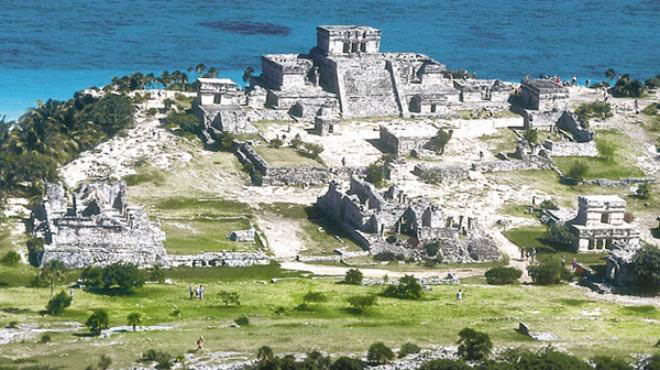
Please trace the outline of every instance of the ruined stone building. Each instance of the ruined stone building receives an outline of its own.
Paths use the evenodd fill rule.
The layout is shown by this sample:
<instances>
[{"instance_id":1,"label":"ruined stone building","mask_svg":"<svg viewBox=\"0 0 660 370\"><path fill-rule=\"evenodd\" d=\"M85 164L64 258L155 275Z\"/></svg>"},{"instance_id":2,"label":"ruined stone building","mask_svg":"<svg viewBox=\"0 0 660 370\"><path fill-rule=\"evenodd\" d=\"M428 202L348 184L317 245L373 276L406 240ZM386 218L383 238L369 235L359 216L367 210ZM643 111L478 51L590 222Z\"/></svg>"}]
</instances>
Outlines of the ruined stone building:
<instances>
[{"instance_id":1,"label":"ruined stone building","mask_svg":"<svg viewBox=\"0 0 660 370\"><path fill-rule=\"evenodd\" d=\"M626 209L626 201L616 195L590 195L578 197L578 212L576 218L569 223L577 238L576 248L578 252L600 252L613 249L615 245L624 246L639 244L639 230L635 224L630 224L624 221L624 216Z\"/></svg>"},{"instance_id":2,"label":"ruined stone building","mask_svg":"<svg viewBox=\"0 0 660 370\"><path fill-rule=\"evenodd\" d=\"M83 184L69 194L60 184L48 184L46 196L42 205L36 208L33 213L34 235L44 239L44 251L41 259L42 263L51 260L60 260L69 268L81 268L92 265L105 265L118 262L130 263L143 267L149 267L157 264L167 266L166 253L163 245L165 235L158 226L149 220L147 215L141 208L129 206L126 202L125 187L124 182Z\"/></svg>"},{"instance_id":3,"label":"ruined stone building","mask_svg":"<svg viewBox=\"0 0 660 370\"><path fill-rule=\"evenodd\" d=\"M395 157L404 157L423 150L429 150L429 146L433 138L437 133L438 129L429 125L412 124L398 127L387 126L381 125L379 129L380 131L380 140L382 145L386 151L395 155Z\"/></svg>"},{"instance_id":4,"label":"ruined stone building","mask_svg":"<svg viewBox=\"0 0 660 370\"><path fill-rule=\"evenodd\" d=\"M409 199L406 194L394 185L381 195L371 184L352 176L348 189L344 189L336 182L330 183L327 193L317 199L317 205L325 215L346 232L358 243L373 253L388 251L409 255L419 255L423 246L430 243L438 243L443 262L473 262L498 260L500 256L499 250L491 239L482 233L476 217L445 212L441 207L426 199ZM404 241L398 240L403 234L408 238Z\"/></svg>"},{"instance_id":5,"label":"ruined stone building","mask_svg":"<svg viewBox=\"0 0 660 370\"><path fill-rule=\"evenodd\" d=\"M562 110L566 109L569 96L569 90L548 79L523 79L521 87L521 95L523 107L527 109L542 111Z\"/></svg>"}]
</instances>

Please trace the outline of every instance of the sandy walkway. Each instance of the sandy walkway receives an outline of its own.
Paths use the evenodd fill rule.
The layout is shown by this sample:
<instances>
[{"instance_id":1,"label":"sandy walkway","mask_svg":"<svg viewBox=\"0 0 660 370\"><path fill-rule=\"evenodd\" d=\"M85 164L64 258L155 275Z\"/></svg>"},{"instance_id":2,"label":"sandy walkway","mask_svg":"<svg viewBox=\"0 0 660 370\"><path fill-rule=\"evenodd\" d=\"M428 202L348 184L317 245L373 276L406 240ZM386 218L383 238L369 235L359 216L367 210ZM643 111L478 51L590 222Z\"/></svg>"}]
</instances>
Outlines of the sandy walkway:
<instances>
[{"instance_id":1,"label":"sandy walkway","mask_svg":"<svg viewBox=\"0 0 660 370\"><path fill-rule=\"evenodd\" d=\"M386 275L390 278L397 279L406 275L413 275L418 278L422 278L439 277L444 278L450 270L440 271L407 271L403 272L372 268L359 268L365 278L379 279ZM300 262L285 262L280 265L285 269L310 272L316 275L327 276L344 276L349 269L354 268L349 266L345 267L337 266L308 264ZM471 276L480 275L484 272L480 269L474 270L450 271L460 278Z\"/></svg>"}]
</instances>

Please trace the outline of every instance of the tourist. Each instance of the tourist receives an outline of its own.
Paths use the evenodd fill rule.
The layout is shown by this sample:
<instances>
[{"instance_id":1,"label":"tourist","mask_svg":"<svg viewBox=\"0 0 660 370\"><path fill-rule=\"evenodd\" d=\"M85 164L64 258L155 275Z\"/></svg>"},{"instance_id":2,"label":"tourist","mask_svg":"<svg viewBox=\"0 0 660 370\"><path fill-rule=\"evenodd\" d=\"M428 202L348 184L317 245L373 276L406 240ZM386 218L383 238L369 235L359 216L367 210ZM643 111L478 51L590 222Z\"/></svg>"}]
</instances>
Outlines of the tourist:
<instances>
[{"instance_id":1,"label":"tourist","mask_svg":"<svg viewBox=\"0 0 660 370\"><path fill-rule=\"evenodd\" d=\"M204 342L204 338L201 336L200 336L196 343L197 346L196 351L198 351L203 350Z\"/></svg>"},{"instance_id":2,"label":"tourist","mask_svg":"<svg viewBox=\"0 0 660 370\"><path fill-rule=\"evenodd\" d=\"M200 287L201 285L195 288L195 298L198 299L199 299L200 295Z\"/></svg>"},{"instance_id":3,"label":"tourist","mask_svg":"<svg viewBox=\"0 0 660 370\"><path fill-rule=\"evenodd\" d=\"M189 299L192 300L193 298L194 291L193 290L192 284L190 284L189 287Z\"/></svg>"},{"instance_id":4,"label":"tourist","mask_svg":"<svg viewBox=\"0 0 660 370\"><path fill-rule=\"evenodd\" d=\"M198 288L197 298L200 300L204 299L203 298L203 292L204 294L203 289L204 289L202 285L200 284Z\"/></svg>"},{"instance_id":5,"label":"tourist","mask_svg":"<svg viewBox=\"0 0 660 370\"><path fill-rule=\"evenodd\" d=\"M634 101L635 114L638 115L639 113L639 108L638 99L637 97Z\"/></svg>"},{"instance_id":6,"label":"tourist","mask_svg":"<svg viewBox=\"0 0 660 370\"><path fill-rule=\"evenodd\" d=\"M577 77L574 75L572 78L572 84L573 86L577 86Z\"/></svg>"},{"instance_id":7,"label":"tourist","mask_svg":"<svg viewBox=\"0 0 660 370\"><path fill-rule=\"evenodd\" d=\"M524 259L525 251L522 249L520 249L520 260L523 261Z\"/></svg>"},{"instance_id":8,"label":"tourist","mask_svg":"<svg viewBox=\"0 0 660 370\"><path fill-rule=\"evenodd\" d=\"M343 167L346 167L346 162L347 164L346 159L346 157L342 157L342 161L341 162Z\"/></svg>"},{"instance_id":9,"label":"tourist","mask_svg":"<svg viewBox=\"0 0 660 370\"><path fill-rule=\"evenodd\" d=\"M588 88L590 84L590 79L586 79L585 83L585 87L586 87Z\"/></svg>"},{"instance_id":10,"label":"tourist","mask_svg":"<svg viewBox=\"0 0 660 370\"><path fill-rule=\"evenodd\" d=\"M576 271L577 267L577 259L574 257L572 260L572 268L573 272Z\"/></svg>"},{"instance_id":11,"label":"tourist","mask_svg":"<svg viewBox=\"0 0 660 370\"><path fill-rule=\"evenodd\" d=\"M457 293L456 294L456 299L458 303L458 304L462 304L463 300L463 294L462 289L459 289Z\"/></svg>"}]
</instances>

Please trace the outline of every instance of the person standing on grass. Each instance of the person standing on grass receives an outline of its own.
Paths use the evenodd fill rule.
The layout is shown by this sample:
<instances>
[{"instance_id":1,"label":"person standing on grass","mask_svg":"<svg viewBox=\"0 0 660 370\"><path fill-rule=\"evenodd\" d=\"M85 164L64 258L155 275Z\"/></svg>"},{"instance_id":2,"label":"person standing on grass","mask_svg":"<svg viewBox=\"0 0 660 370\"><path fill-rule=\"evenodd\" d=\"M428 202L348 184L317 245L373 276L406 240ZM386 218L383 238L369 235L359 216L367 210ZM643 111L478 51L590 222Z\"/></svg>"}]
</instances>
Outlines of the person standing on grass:
<instances>
[{"instance_id":1,"label":"person standing on grass","mask_svg":"<svg viewBox=\"0 0 660 370\"><path fill-rule=\"evenodd\" d=\"M198 340L196 342L197 347L196 350L197 351L203 350L204 343L204 339L201 335Z\"/></svg>"},{"instance_id":2,"label":"person standing on grass","mask_svg":"<svg viewBox=\"0 0 660 370\"><path fill-rule=\"evenodd\" d=\"M194 291L193 290L192 284L189 284L189 299L192 300L193 298Z\"/></svg>"},{"instance_id":3,"label":"person standing on grass","mask_svg":"<svg viewBox=\"0 0 660 370\"><path fill-rule=\"evenodd\" d=\"M462 304L463 300L463 294L462 289L459 289L457 293L456 294L456 299L459 305Z\"/></svg>"},{"instance_id":4,"label":"person standing on grass","mask_svg":"<svg viewBox=\"0 0 660 370\"><path fill-rule=\"evenodd\" d=\"M203 286L201 284L200 286L200 300L202 300L204 296L204 290L205 290Z\"/></svg>"}]
</instances>

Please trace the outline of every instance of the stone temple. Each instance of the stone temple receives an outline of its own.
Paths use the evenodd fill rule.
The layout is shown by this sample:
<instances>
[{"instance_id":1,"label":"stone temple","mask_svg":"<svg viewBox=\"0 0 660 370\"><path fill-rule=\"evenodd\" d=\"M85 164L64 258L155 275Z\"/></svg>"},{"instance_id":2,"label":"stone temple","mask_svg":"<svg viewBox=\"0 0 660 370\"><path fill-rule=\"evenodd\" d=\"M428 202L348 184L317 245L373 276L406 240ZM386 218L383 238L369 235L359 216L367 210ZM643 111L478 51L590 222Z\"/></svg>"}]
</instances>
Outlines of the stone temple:
<instances>
[{"instance_id":1,"label":"stone temple","mask_svg":"<svg viewBox=\"0 0 660 370\"><path fill-rule=\"evenodd\" d=\"M61 260L67 268L81 268L91 265L106 265L119 262L132 263L140 267L150 267L156 265L167 266L168 262L164 245L165 235L156 224L150 221L142 208L127 205L125 193L126 185L122 182L113 183L95 183L82 185L69 194L59 184L48 184L46 197L42 205L37 207L33 213L34 235L44 239L44 251L41 259L42 263L51 260Z\"/></svg>"}]
</instances>

